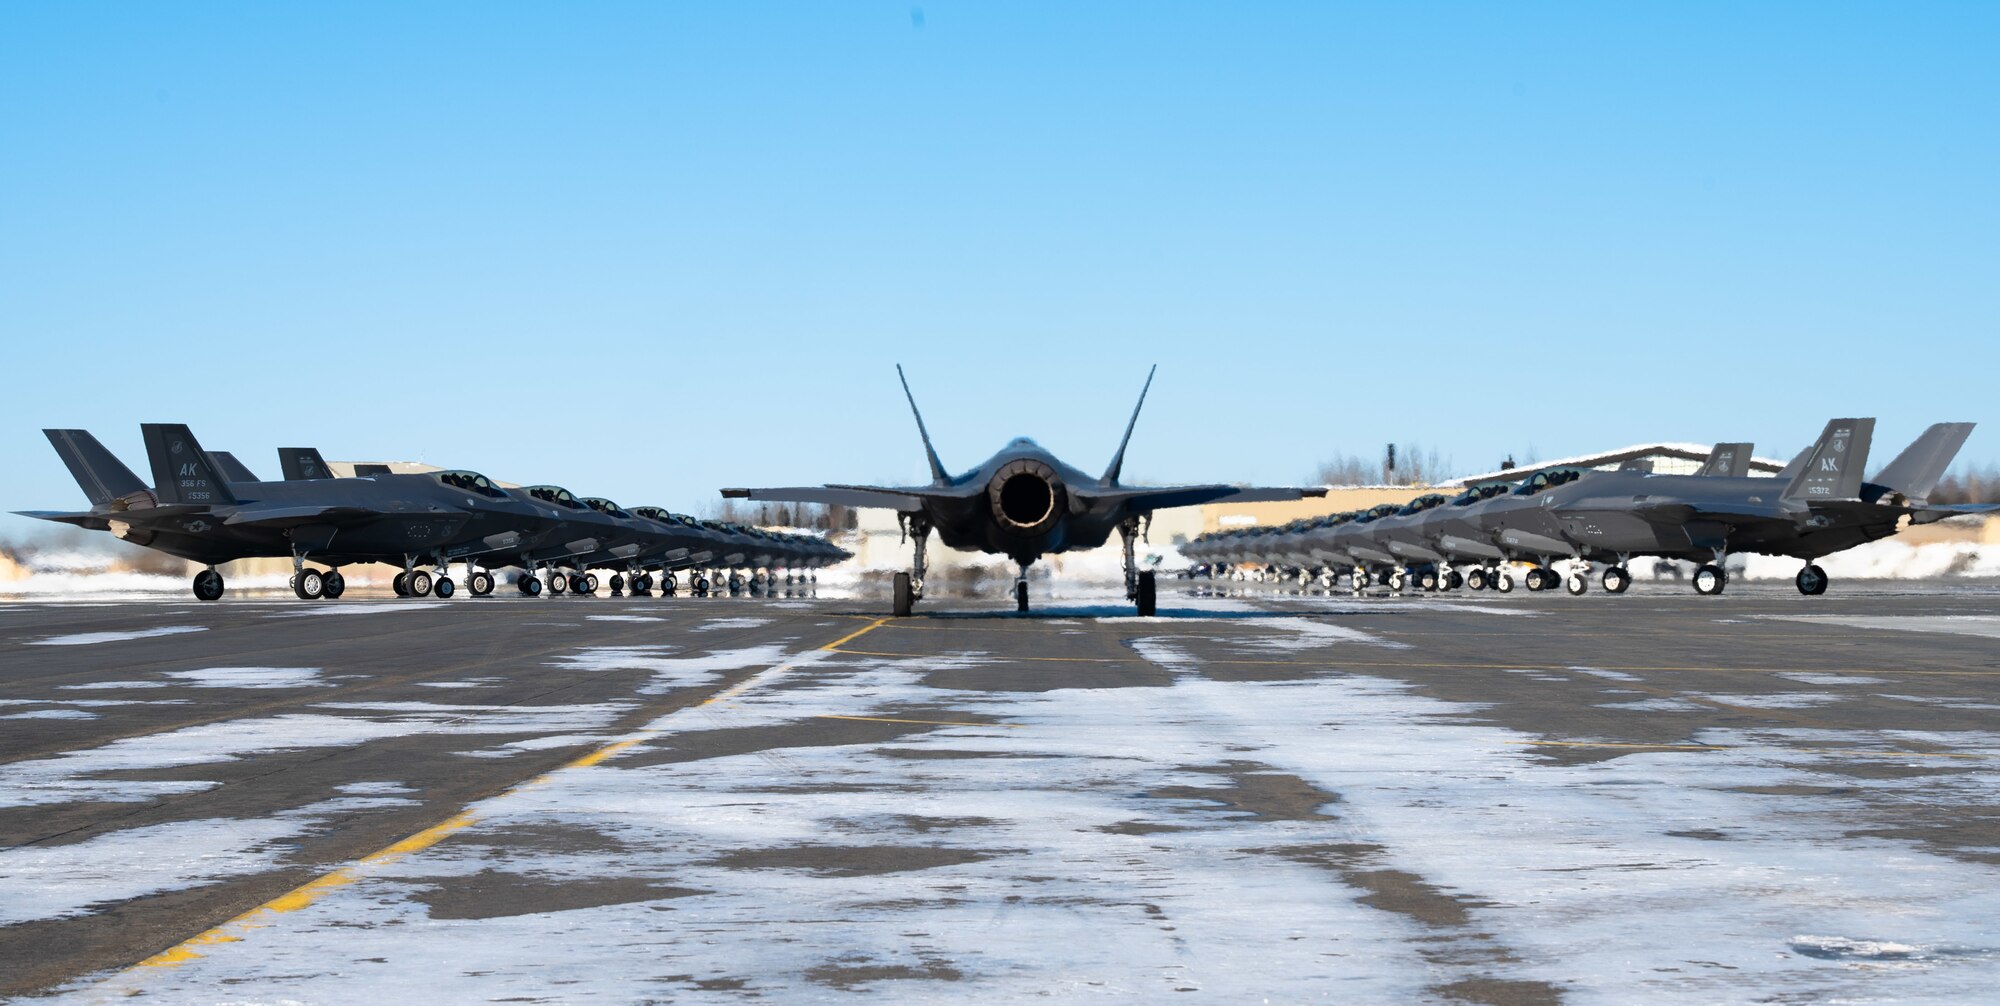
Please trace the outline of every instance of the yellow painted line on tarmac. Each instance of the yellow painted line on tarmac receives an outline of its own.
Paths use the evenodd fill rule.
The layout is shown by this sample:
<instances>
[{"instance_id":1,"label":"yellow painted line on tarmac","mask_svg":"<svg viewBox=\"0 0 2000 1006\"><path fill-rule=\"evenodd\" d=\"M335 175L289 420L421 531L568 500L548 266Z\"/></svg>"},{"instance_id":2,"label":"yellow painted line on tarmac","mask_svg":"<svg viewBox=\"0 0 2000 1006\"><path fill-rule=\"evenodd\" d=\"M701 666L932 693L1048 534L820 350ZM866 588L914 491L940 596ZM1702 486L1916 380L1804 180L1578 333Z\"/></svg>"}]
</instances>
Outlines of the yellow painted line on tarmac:
<instances>
[{"instance_id":1,"label":"yellow painted line on tarmac","mask_svg":"<svg viewBox=\"0 0 2000 1006\"><path fill-rule=\"evenodd\" d=\"M889 623L889 619L885 617L875 619L865 627L818 648L822 651L838 651L842 645Z\"/></svg>"},{"instance_id":2,"label":"yellow painted line on tarmac","mask_svg":"<svg viewBox=\"0 0 2000 1006\"><path fill-rule=\"evenodd\" d=\"M1745 745L1664 744L1536 740L1532 741L1508 741L1503 743L1516 746L1556 747L1592 749L1698 751L1752 750ZM1790 752L1865 757L1904 757L1927 758L1984 759L1992 756L1982 753L1958 752L1919 752L1915 751L1817 747L1795 748L1786 747L1770 749L1782 752Z\"/></svg>"},{"instance_id":3,"label":"yellow painted line on tarmac","mask_svg":"<svg viewBox=\"0 0 2000 1006\"><path fill-rule=\"evenodd\" d=\"M248 932L273 924L277 916L305 909L331 892L361 880L369 869L390 864L429 848L480 820L476 812L467 808L449 818L303 884L128 968L127 974L144 969L178 966L202 957L201 948L242 940ZM595 766L658 735L658 730L644 730L604 745L488 799L495 799L542 786L564 771ZM790 669L799 662L794 660L760 673L699 705L707 705L726 695L739 694L755 680ZM817 650L826 652L883 624L888 619L878 619L867 626Z\"/></svg>"},{"instance_id":4,"label":"yellow painted line on tarmac","mask_svg":"<svg viewBox=\"0 0 2000 1006\"><path fill-rule=\"evenodd\" d=\"M818 714L814 718L838 720L906 724L967 726L980 727L996 727L1010 729L1022 729L1025 725L995 722L953 721L905 718L877 717L832 714Z\"/></svg>"}]
</instances>

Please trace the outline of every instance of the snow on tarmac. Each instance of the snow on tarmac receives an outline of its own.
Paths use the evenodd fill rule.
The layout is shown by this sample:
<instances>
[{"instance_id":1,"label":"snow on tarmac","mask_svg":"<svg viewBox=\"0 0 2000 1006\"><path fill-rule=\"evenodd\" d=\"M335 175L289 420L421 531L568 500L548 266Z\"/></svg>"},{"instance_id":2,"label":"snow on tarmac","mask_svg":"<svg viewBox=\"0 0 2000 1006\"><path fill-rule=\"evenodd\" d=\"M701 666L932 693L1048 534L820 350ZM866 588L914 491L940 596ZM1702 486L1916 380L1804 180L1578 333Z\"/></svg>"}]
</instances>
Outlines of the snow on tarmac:
<instances>
[{"instance_id":1,"label":"snow on tarmac","mask_svg":"<svg viewBox=\"0 0 2000 1006\"><path fill-rule=\"evenodd\" d=\"M60 646L89 645L206 631L205 626L164 626L146 629L119 631L104 631L55 636L30 641L30 645Z\"/></svg>"},{"instance_id":2,"label":"snow on tarmac","mask_svg":"<svg viewBox=\"0 0 2000 1006\"><path fill-rule=\"evenodd\" d=\"M1583 764L1551 764L1527 745L1537 738L1480 721L1478 706L1430 699L1386 678L1333 674L1292 681L1214 682L1168 637L1135 646L1175 676L1170 686L983 693L927 686L928 657L888 661L828 655L763 672L725 703L684 709L657 720L617 757L475 804L473 825L428 850L384 865L179 967L117 976L86 994L134 990L170 1000L209 999L254 987L261 997L332 1001L385 997L736 1000L748 993L787 1002L862 989L901 998L1007 1001L1099 994L1151 999L1185 988L1247 999L1397 1002L1439 998L1435 987L1468 977L1546 983L1573 1003L1979 999L2000 977L2000 871L1857 828L1864 797L1994 801L1991 773L1858 778L1835 772L1831 744L1939 743L1961 752L2000 755L1996 735L1707 730L1694 739L1726 750L1640 752ZM863 743L767 749L699 760L647 758L676 733L869 717L926 719L931 725ZM1425 919L1381 906L1363 881L1392 873L1434 888L1459 918ZM512 884L523 890L613 889L623 894L565 908L534 897L480 901L474 892ZM570 847L509 839L554 828L579 836ZM1334 854L1361 857L1361 876L1325 865ZM618 660L677 660L628 650Z\"/></svg>"}]
</instances>

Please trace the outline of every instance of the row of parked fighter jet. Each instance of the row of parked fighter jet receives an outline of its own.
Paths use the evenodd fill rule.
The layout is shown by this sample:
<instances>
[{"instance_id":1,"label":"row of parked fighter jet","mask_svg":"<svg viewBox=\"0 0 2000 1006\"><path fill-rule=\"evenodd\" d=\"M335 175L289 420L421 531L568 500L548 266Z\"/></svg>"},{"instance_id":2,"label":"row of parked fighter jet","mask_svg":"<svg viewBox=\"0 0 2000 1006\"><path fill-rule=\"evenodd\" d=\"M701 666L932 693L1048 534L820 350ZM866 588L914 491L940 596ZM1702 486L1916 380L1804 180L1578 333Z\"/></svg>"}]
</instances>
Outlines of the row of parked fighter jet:
<instances>
[{"instance_id":1,"label":"row of parked fighter jet","mask_svg":"<svg viewBox=\"0 0 2000 1006\"><path fill-rule=\"evenodd\" d=\"M1782 555L1805 560L1794 581L1802 595L1823 594L1829 577L1814 560L1917 524L2000 509L1996 504L1932 505L1927 499L1975 425L1949 422L1934 425L1871 479L1863 479L1874 419L1840 419L1829 422L1818 440L1774 478L1748 476L1751 444L1719 444L1695 475L1663 475L1640 471L1555 470L1537 472L1523 481L1472 485L1454 497L1434 493L1415 500L1291 523L1205 534L1182 548L1185 557L1212 570L1253 562L1332 587L1345 575L1356 594L1379 582L1398 594L1408 588L1513 590L1512 563L1528 563L1525 584L1530 591L1564 587L1572 596L1587 592L1592 564L1602 564L1602 589L1622 594L1633 580L1627 562L1637 555L1696 561L1695 591L1719 595L1728 582L1724 561L1731 552Z\"/></svg>"},{"instance_id":2,"label":"row of parked fighter jet","mask_svg":"<svg viewBox=\"0 0 2000 1006\"><path fill-rule=\"evenodd\" d=\"M122 539L205 565L192 583L198 599L218 600L226 589L216 564L251 557L290 557L294 567L292 587L300 599L337 598L345 591L342 565L382 561L403 568L393 582L398 595L450 597L456 589L448 568L463 563L466 590L475 597L493 593L496 570L517 566L516 586L524 594L561 593L592 594L600 587L595 571L608 571L611 592L650 593L656 585L667 596L678 590L676 571L692 571L689 589L699 596L711 590L710 574L728 576L728 590L770 588L781 570L788 584L851 555L823 539L693 518L650 506L625 509L603 498L580 498L553 484L506 489L470 470L397 475L382 471L335 479L315 448L279 449L284 481L262 482L230 454L205 452L183 424L142 425L154 481L149 487L85 430L44 430L90 501L90 510L78 512L29 511L22 515L113 533Z\"/></svg>"}]
</instances>

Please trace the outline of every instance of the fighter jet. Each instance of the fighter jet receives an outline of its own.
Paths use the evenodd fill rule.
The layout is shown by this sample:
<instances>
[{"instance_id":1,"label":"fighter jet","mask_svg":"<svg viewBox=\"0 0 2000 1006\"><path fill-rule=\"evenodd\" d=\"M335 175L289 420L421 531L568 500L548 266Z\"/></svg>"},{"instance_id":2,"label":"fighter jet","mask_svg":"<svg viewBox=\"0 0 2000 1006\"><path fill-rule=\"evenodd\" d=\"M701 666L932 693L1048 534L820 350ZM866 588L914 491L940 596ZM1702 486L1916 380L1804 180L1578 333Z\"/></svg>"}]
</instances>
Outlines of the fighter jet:
<instances>
[{"instance_id":1,"label":"fighter jet","mask_svg":"<svg viewBox=\"0 0 2000 1006\"><path fill-rule=\"evenodd\" d=\"M1152 379L1151 371L1115 455L1102 475L1094 478L1063 462L1026 437L1016 438L976 468L950 476L935 450L900 365L897 370L919 430L931 474L931 483L919 486L875 486L836 484L817 487L735 488L721 490L726 498L814 503L892 509L915 544L912 571L895 575L893 611L905 617L923 594L927 541L933 529L948 548L1009 556L1018 566L1015 593L1018 611L1028 611L1027 568L1043 555L1099 547L1116 531L1123 539L1126 592L1145 616L1156 611L1156 588L1152 571L1139 572L1133 547L1154 510L1220 501L1277 501L1324 495L1325 489L1247 488L1218 484L1136 488L1119 483L1126 448Z\"/></svg>"},{"instance_id":2,"label":"fighter jet","mask_svg":"<svg viewBox=\"0 0 2000 1006\"><path fill-rule=\"evenodd\" d=\"M184 425L143 424L155 485L150 488L85 430L44 431L91 501L91 510L76 512L31 511L22 515L115 533L122 539L207 565L194 579L193 592L201 600L218 600L226 588L215 564L254 556L285 556L294 560L293 590L303 599L341 596L345 585L338 566L353 562L390 561L411 569L419 558L471 554L514 545L545 521L473 472L452 472L346 480L335 483L230 481ZM305 566L309 558L333 567L327 572ZM437 583L443 597L453 592L448 578Z\"/></svg>"},{"instance_id":3,"label":"fighter jet","mask_svg":"<svg viewBox=\"0 0 2000 1006\"><path fill-rule=\"evenodd\" d=\"M1953 515L1999 511L1996 504L1932 505L1927 498L1975 426L1971 423L1935 423L1871 480L1862 478L1875 420L1834 419L1793 467L1790 479L1722 478L1693 481L1671 476L1625 478L1613 473L1552 494L1546 510L1566 537L1592 552L1614 556L1616 564L1605 571L1606 590L1622 591L1630 576L1624 570L1627 555L1656 555L1700 561L1693 584L1701 594L1720 594L1728 582L1722 563L1730 551L1785 555L1806 560L1794 580L1801 594L1819 595L1830 581L1814 559L1892 534L1906 524L1930 523Z\"/></svg>"}]
</instances>

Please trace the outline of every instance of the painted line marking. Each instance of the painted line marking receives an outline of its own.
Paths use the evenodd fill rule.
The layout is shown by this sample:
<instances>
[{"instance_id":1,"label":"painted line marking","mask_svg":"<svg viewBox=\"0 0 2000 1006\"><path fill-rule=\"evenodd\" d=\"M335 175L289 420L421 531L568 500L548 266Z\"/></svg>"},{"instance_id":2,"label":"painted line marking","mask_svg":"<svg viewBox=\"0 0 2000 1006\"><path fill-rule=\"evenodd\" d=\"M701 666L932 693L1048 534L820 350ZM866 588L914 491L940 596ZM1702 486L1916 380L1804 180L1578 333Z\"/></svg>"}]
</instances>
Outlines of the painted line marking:
<instances>
[{"instance_id":1,"label":"painted line marking","mask_svg":"<svg viewBox=\"0 0 2000 1006\"><path fill-rule=\"evenodd\" d=\"M1986 759L1992 756L1984 753L1950 752L1919 752L1913 751L1815 747L1793 748L1757 748L1741 745L1662 744L1535 740L1502 742L1507 745L1596 749L1697 751L1759 750L1869 757L1905 757L1928 758Z\"/></svg>"},{"instance_id":2,"label":"painted line marking","mask_svg":"<svg viewBox=\"0 0 2000 1006\"><path fill-rule=\"evenodd\" d=\"M123 973L129 975L146 968L175 967L204 956L200 951L202 947L241 941L248 932L273 924L276 916L308 908L330 892L362 880L370 869L390 864L429 848L480 821L477 812L468 808L449 818L365 856L351 864L337 868L127 968ZM564 771L595 766L660 734L660 730L644 729L604 745L480 802L484 803L542 786ZM696 705L706 706L724 695L739 694L758 680L781 674L800 663L795 659L757 673L727 691ZM869 625L813 652L826 652L887 622L880 618Z\"/></svg>"},{"instance_id":3,"label":"painted line marking","mask_svg":"<svg viewBox=\"0 0 2000 1006\"><path fill-rule=\"evenodd\" d=\"M904 718L878 717L832 714L818 714L814 718L851 721L930 725L943 725L985 727L996 727L1010 729L1023 729L1026 725L995 722L953 721Z\"/></svg>"}]
</instances>

